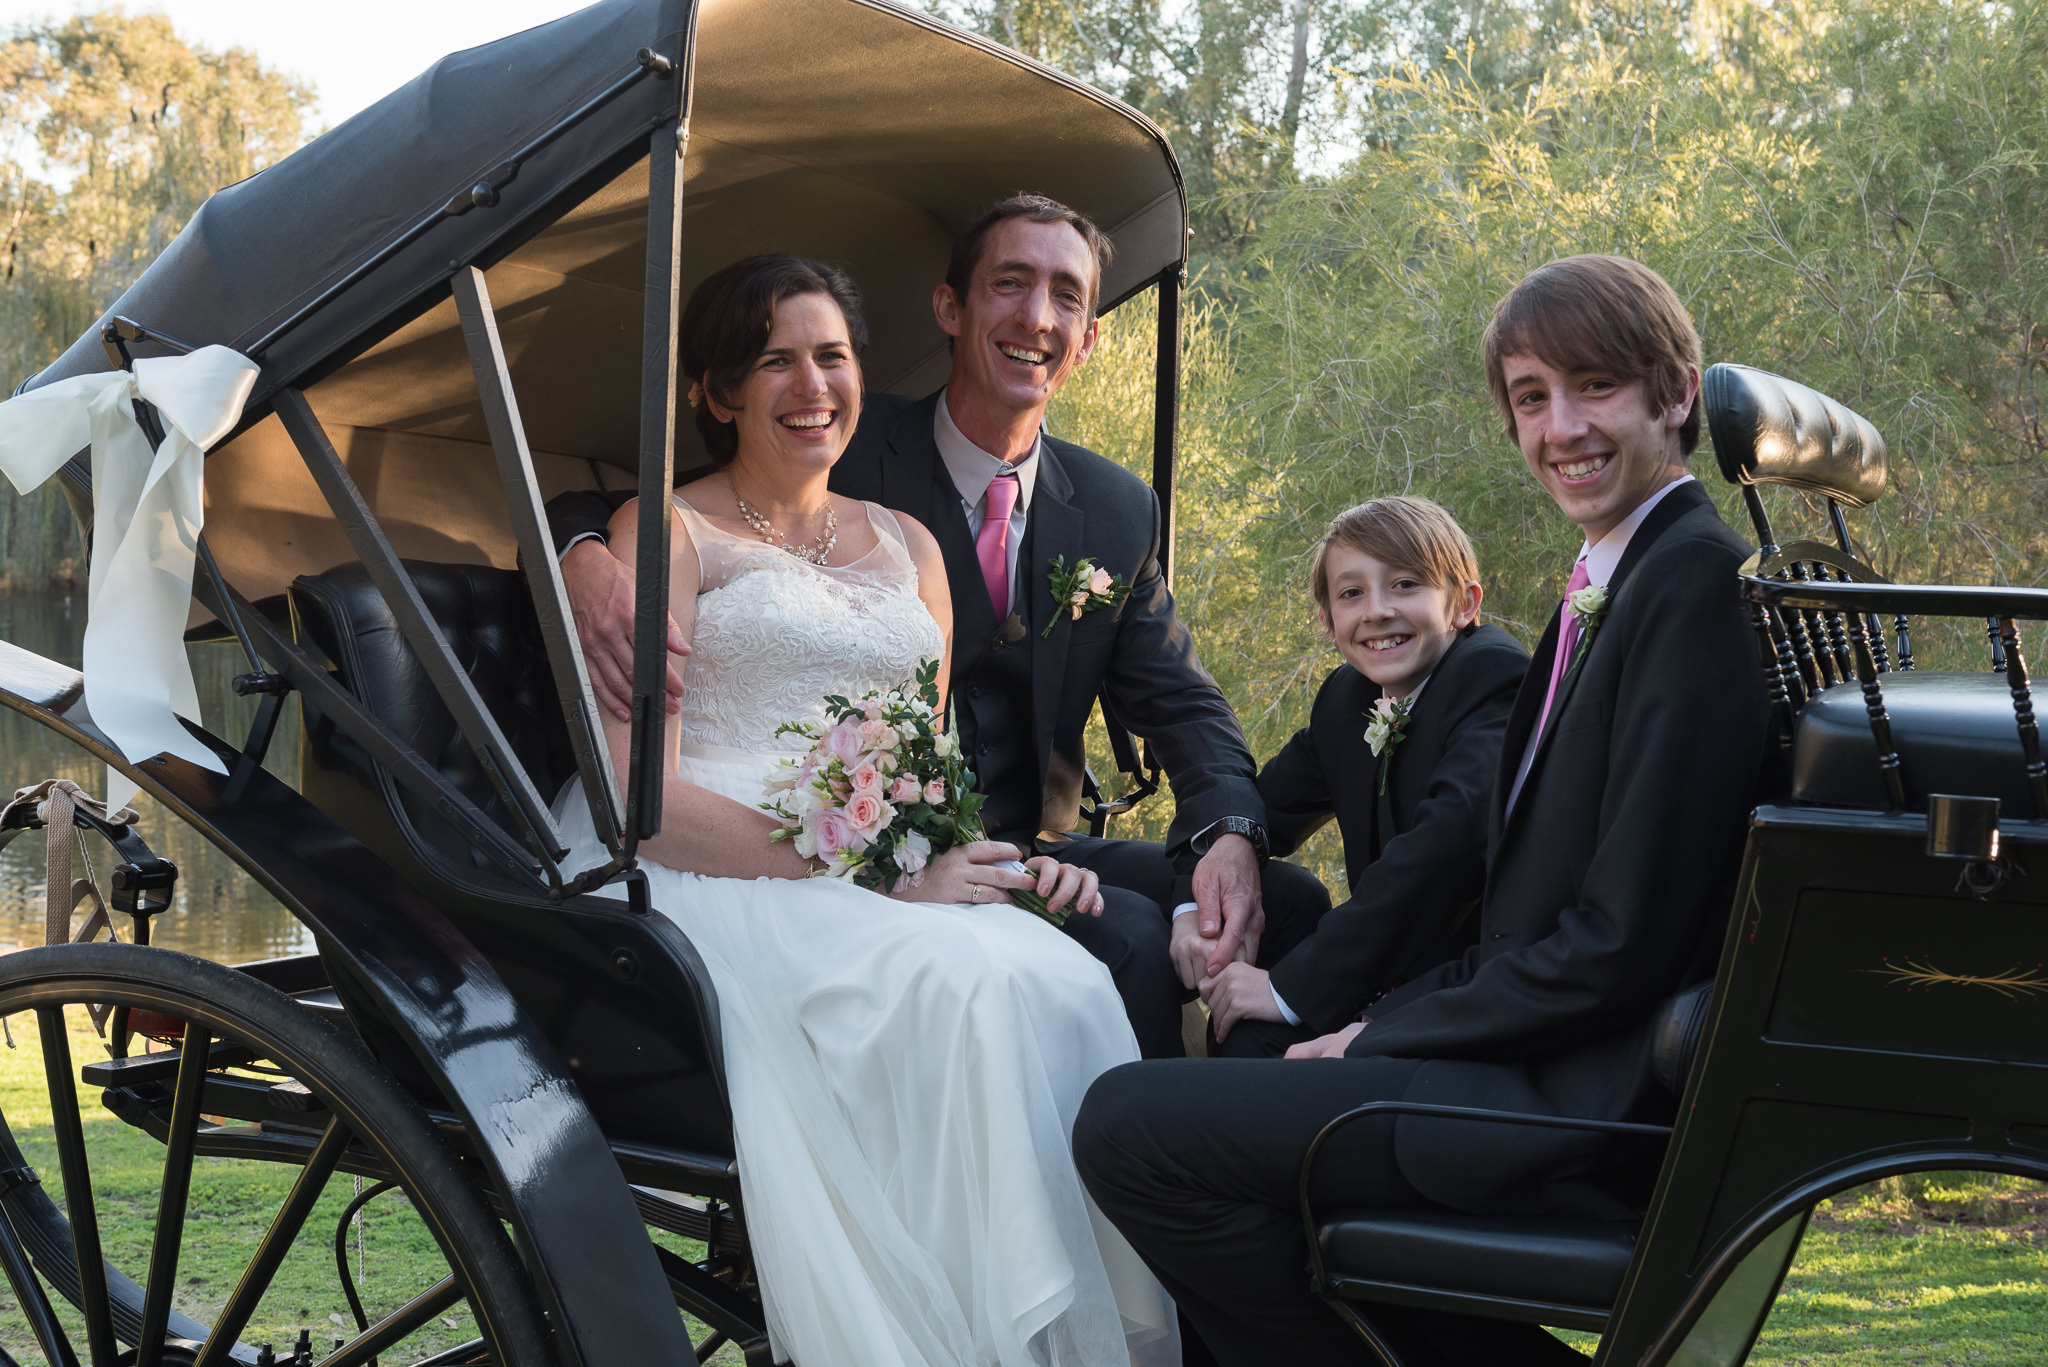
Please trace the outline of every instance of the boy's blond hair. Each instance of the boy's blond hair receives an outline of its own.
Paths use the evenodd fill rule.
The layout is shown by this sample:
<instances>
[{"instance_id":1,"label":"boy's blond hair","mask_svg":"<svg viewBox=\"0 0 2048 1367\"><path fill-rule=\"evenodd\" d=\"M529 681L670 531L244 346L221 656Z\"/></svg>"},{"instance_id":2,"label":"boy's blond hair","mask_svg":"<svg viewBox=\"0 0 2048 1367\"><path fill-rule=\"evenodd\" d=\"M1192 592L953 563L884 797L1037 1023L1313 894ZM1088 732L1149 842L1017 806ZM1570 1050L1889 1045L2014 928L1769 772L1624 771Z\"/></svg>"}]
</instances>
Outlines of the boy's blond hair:
<instances>
[{"instance_id":1,"label":"boy's blond hair","mask_svg":"<svg viewBox=\"0 0 2048 1367\"><path fill-rule=\"evenodd\" d=\"M1310 573L1310 588L1320 617L1326 625L1330 622L1328 556L1332 547L1341 546L1361 552L1386 565L1415 573L1428 583L1455 591L1479 582L1477 559L1469 538L1449 512L1430 500L1407 496L1387 496L1356 505L1335 517L1315 550Z\"/></svg>"}]
</instances>

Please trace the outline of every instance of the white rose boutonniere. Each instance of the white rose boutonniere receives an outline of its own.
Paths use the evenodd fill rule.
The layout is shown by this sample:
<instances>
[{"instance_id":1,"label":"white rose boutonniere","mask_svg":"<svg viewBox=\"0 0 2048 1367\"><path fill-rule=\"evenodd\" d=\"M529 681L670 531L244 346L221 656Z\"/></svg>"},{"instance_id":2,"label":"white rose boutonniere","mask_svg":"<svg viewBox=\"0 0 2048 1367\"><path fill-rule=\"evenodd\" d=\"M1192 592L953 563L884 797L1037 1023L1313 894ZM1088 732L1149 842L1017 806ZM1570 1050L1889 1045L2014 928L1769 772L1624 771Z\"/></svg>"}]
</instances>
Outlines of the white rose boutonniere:
<instances>
[{"instance_id":1,"label":"white rose boutonniere","mask_svg":"<svg viewBox=\"0 0 2048 1367\"><path fill-rule=\"evenodd\" d=\"M1608 605L1608 591L1604 586L1592 585L1568 595L1565 607L1579 623L1579 634L1573 656L1566 673L1576 668L1589 648L1595 634L1604 620Z\"/></svg>"},{"instance_id":2,"label":"white rose boutonniere","mask_svg":"<svg viewBox=\"0 0 2048 1367\"><path fill-rule=\"evenodd\" d=\"M1085 613L1113 607L1129 595L1130 585L1086 557L1082 558L1069 570L1062 554L1051 559L1048 580L1056 610L1065 609L1072 620L1077 620ZM1041 634L1048 639L1060 618L1057 614L1048 623Z\"/></svg>"},{"instance_id":3,"label":"white rose boutonniere","mask_svg":"<svg viewBox=\"0 0 2048 1367\"><path fill-rule=\"evenodd\" d=\"M1373 704L1364 736L1371 753L1381 760L1379 768L1378 793L1385 794L1390 765L1387 761L1393 749L1404 739L1412 702L1407 698L1395 699L1382 697Z\"/></svg>"}]
</instances>

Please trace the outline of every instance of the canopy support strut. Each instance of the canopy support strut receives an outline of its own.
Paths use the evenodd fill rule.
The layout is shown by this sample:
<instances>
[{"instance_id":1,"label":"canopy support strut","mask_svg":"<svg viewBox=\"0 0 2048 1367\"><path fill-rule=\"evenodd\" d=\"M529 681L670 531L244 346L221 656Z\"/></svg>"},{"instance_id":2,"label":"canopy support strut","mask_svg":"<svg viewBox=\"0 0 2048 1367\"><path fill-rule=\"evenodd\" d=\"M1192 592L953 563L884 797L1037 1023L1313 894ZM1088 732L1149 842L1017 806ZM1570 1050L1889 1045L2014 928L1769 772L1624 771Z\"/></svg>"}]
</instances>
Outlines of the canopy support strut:
<instances>
[{"instance_id":1,"label":"canopy support strut","mask_svg":"<svg viewBox=\"0 0 2048 1367\"><path fill-rule=\"evenodd\" d=\"M641 402L634 667L627 814L627 853L660 831L664 788L668 606L675 434L679 402L676 345L679 293L684 148L687 138L687 113L657 127L650 139L647 240ZM687 78L679 85L686 102L690 84Z\"/></svg>"},{"instance_id":2,"label":"canopy support strut","mask_svg":"<svg viewBox=\"0 0 2048 1367\"><path fill-rule=\"evenodd\" d=\"M1176 263L1158 276L1156 368L1152 485L1160 508L1160 544L1158 553L1162 574L1170 589L1174 564L1174 531L1175 473L1180 377L1182 264Z\"/></svg>"},{"instance_id":3,"label":"canopy support strut","mask_svg":"<svg viewBox=\"0 0 2048 1367\"><path fill-rule=\"evenodd\" d=\"M559 883L558 863L567 853L548 809L433 618L419 592L303 395L287 386L273 400L275 411L432 683L492 785L511 812L518 815L542 859L551 884Z\"/></svg>"},{"instance_id":4,"label":"canopy support strut","mask_svg":"<svg viewBox=\"0 0 2048 1367\"><path fill-rule=\"evenodd\" d=\"M620 810L608 752L600 730L579 641L570 626L572 614L549 536L536 475L484 274L473 266L454 273L451 282L525 574L594 828L614 856L621 849Z\"/></svg>"}]
</instances>

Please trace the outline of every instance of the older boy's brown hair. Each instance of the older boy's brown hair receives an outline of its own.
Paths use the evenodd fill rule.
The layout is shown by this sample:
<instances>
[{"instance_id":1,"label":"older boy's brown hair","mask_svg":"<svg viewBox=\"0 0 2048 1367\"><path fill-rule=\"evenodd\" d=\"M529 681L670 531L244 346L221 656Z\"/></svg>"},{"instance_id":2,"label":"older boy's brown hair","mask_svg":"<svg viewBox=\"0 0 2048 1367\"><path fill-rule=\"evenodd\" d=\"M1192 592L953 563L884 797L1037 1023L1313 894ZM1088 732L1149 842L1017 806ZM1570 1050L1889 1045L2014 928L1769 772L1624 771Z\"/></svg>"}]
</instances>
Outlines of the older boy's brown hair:
<instances>
[{"instance_id":1,"label":"older boy's brown hair","mask_svg":"<svg viewBox=\"0 0 2048 1367\"><path fill-rule=\"evenodd\" d=\"M1477 561L1470 539L1447 510L1430 500L1407 496L1387 496L1349 508L1334 518L1315 550L1310 573L1310 585L1319 615L1327 628L1330 621L1328 556L1339 545L1362 553L1390 567L1411 572L1429 584L1457 590L1480 581Z\"/></svg>"},{"instance_id":2,"label":"older boy's brown hair","mask_svg":"<svg viewBox=\"0 0 2048 1367\"><path fill-rule=\"evenodd\" d=\"M1700 369L1702 345L1682 303L1662 276L1638 262L1617 256L1581 255L1552 261L1529 274L1500 301L1482 342L1486 376L1512 442L1517 436L1502 358L1511 353L1530 354L1563 371L1605 371L1623 382L1642 380L1653 411L1670 407L1683 396L1689 369ZM1679 434L1682 453L1690 456L1699 444L1700 414L1698 396Z\"/></svg>"}]
</instances>

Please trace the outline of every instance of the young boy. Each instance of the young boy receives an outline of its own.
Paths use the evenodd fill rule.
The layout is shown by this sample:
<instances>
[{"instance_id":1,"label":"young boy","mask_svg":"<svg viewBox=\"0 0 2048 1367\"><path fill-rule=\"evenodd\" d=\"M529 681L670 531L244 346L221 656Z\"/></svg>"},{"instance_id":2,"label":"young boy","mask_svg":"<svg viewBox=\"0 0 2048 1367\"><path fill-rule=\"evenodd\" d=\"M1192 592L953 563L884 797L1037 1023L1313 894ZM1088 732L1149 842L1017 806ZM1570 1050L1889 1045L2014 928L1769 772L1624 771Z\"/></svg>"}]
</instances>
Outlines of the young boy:
<instances>
[{"instance_id":1,"label":"young boy","mask_svg":"<svg viewBox=\"0 0 2048 1367\"><path fill-rule=\"evenodd\" d=\"M1222 1055L1267 1058L1354 1021L1373 999L1428 968L1461 954L1474 938L1473 911L1482 892L1488 799L1512 702L1528 665L1528 653L1500 627L1477 625L1482 593L1472 544L1448 511L1427 500L1395 495L1355 506L1335 518L1316 550L1309 581L1320 621L1346 662L1324 680L1306 726L1263 768L1258 779L1275 856L1289 854L1334 816L1342 834L1351 898L1323 916L1315 932L1267 971L1239 961L1201 983Z\"/></svg>"}]
</instances>

